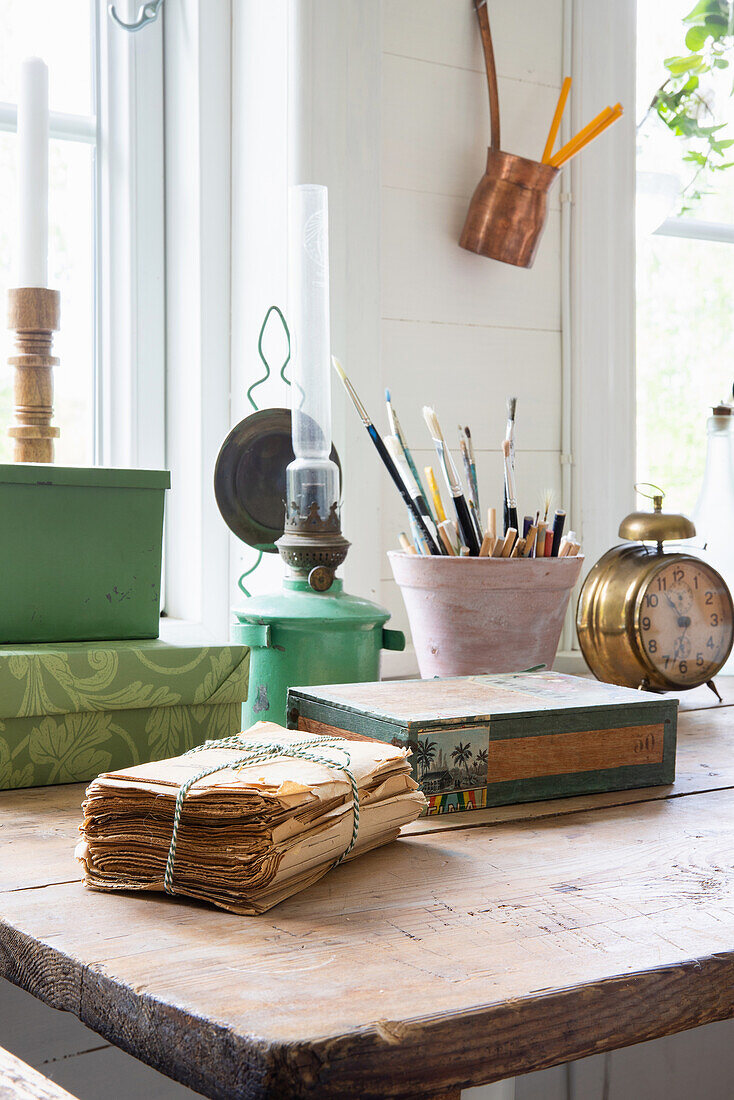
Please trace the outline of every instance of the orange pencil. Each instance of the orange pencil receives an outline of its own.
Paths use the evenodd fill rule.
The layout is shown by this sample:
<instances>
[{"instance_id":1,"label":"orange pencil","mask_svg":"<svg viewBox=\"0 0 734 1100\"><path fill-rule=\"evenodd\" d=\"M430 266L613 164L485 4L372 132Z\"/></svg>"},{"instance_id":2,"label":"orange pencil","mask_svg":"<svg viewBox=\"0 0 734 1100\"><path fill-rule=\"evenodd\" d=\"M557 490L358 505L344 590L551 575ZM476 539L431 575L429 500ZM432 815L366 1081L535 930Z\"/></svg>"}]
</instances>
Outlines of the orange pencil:
<instances>
[{"instance_id":1,"label":"orange pencil","mask_svg":"<svg viewBox=\"0 0 734 1100\"><path fill-rule=\"evenodd\" d=\"M542 163L549 163L551 158L552 153L571 86L572 82L571 77L566 77L563 82L547 139L542 156Z\"/></svg>"},{"instance_id":2,"label":"orange pencil","mask_svg":"<svg viewBox=\"0 0 734 1100\"><path fill-rule=\"evenodd\" d=\"M623 110L619 102L614 108L610 107L605 108L555 154L549 162L553 167L559 168L589 143L597 137L622 114Z\"/></svg>"},{"instance_id":3,"label":"orange pencil","mask_svg":"<svg viewBox=\"0 0 734 1100\"><path fill-rule=\"evenodd\" d=\"M564 164L571 159L597 138L622 115L623 111L621 105L617 104L608 117L600 123L598 127L594 130L582 141L575 146L564 158L561 164Z\"/></svg>"}]
</instances>

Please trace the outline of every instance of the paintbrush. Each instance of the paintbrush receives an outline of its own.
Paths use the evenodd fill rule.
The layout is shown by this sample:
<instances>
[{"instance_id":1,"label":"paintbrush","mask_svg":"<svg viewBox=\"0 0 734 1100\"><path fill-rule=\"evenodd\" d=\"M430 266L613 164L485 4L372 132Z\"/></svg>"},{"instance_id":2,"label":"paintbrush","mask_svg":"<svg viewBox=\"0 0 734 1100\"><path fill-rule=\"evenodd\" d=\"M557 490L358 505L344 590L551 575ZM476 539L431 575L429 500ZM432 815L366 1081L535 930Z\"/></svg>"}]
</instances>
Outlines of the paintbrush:
<instances>
[{"instance_id":1,"label":"paintbrush","mask_svg":"<svg viewBox=\"0 0 734 1100\"><path fill-rule=\"evenodd\" d=\"M507 439L503 441L503 451L505 471L505 491L509 524L508 529L518 529L517 501L516 495L513 466L511 456L511 443Z\"/></svg>"},{"instance_id":2,"label":"paintbrush","mask_svg":"<svg viewBox=\"0 0 734 1100\"><path fill-rule=\"evenodd\" d=\"M458 521L460 538L463 543L468 546L472 556L478 556L480 547L474 528L458 474L449 449L446 445L435 411L429 407L424 407L423 414L432 437L441 464L448 489L452 496Z\"/></svg>"},{"instance_id":3,"label":"paintbrush","mask_svg":"<svg viewBox=\"0 0 734 1100\"><path fill-rule=\"evenodd\" d=\"M468 505L473 525L478 541L481 545L483 534L479 517L477 503L474 493L474 488L468 446L461 427L459 426L460 439L459 442L467 483L468 491Z\"/></svg>"},{"instance_id":4,"label":"paintbrush","mask_svg":"<svg viewBox=\"0 0 734 1100\"><path fill-rule=\"evenodd\" d=\"M407 553L414 555L419 554L414 544L410 540L404 532L400 532L399 537L399 542L402 550Z\"/></svg>"},{"instance_id":5,"label":"paintbrush","mask_svg":"<svg viewBox=\"0 0 734 1100\"><path fill-rule=\"evenodd\" d=\"M426 501L415 479L409 466L403 449L397 435L387 435L384 440L385 445L415 505L422 517L426 526L438 545L439 537Z\"/></svg>"},{"instance_id":6,"label":"paintbrush","mask_svg":"<svg viewBox=\"0 0 734 1100\"><path fill-rule=\"evenodd\" d=\"M466 425L464 429L466 437L471 471L471 476L473 487L473 495L478 515L481 514L476 466L476 462L470 428Z\"/></svg>"},{"instance_id":7,"label":"paintbrush","mask_svg":"<svg viewBox=\"0 0 734 1100\"><path fill-rule=\"evenodd\" d=\"M431 554L440 554L441 552L410 495L400 475L379 434L370 419L364 407L341 365L336 357L332 356L332 363L353 403L389 474L409 509L426 541Z\"/></svg>"},{"instance_id":8,"label":"paintbrush","mask_svg":"<svg viewBox=\"0 0 734 1100\"><path fill-rule=\"evenodd\" d=\"M469 499L475 502L469 454L467 443L464 433L463 428L459 425L459 446L467 484Z\"/></svg>"},{"instance_id":9,"label":"paintbrush","mask_svg":"<svg viewBox=\"0 0 734 1100\"><path fill-rule=\"evenodd\" d=\"M517 397L509 397L506 399L507 417L505 441L509 443L510 449L510 459L514 475L514 443L515 421ZM507 495L507 484L505 485L504 508L504 528L506 532L509 525L513 525L509 515L509 503Z\"/></svg>"},{"instance_id":10,"label":"paintbrush","mask_svg":"<svg viewBox=\"0 0 734 1100\"><path fill-rule=\"evenodd\" d=\"M428 498L422 483L404 434L397 414L392 404L390 390L386 387L385 395L388 418L392 433L397 437L413 477L423 499L428 505ZM434 517L429 505L427 514L436 525L439 517Z\"/></svg>"},{"instance_id":11,"label":"paintbrush","mask_svg":"<svg viewBox=\"0 0 734 1100\"><path fill-rule=\"evenodd\" d=\"M438 524L444 522L447 518L445 513L433 470L431 466L425 466L424 471L430 489Z\"/></svg>"},{"instance_id":12,"label":"paintbrush","mask_svg":"<svg viewBox=\"0 0 734 1100\"><path fill-rule=\"evenodd\" d=\"M552 532L552 543L551 556L556 557L558 556L566 515L565 510L559 509L555 511Z\"/></svg>"},{"instance_id":13,"label":"paintbrush","mask_svg":"<svg viewBox=\"0 0 734 1100\"><path fill-rule=\"evenodd\" d=\"M424 538L416 523L414 516L411 513L410 518L411 535L418 554L424 556L431 554Z\"/></svg>"}]
</instances>

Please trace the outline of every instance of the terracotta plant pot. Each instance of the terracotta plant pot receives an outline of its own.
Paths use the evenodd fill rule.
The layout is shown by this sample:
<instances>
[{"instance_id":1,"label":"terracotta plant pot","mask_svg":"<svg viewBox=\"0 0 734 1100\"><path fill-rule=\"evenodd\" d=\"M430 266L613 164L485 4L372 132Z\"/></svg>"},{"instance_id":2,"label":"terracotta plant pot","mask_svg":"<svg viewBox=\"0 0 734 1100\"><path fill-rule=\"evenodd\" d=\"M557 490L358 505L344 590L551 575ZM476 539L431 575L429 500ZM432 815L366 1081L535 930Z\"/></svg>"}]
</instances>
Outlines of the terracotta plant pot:
<instances>
[{"instance_id":1,"label":"terracotta plant pot","mask_svg":"<svg viewBox=\"0 0 734 1100\"><path fill-rule=\"evenodd\" d=\"M403 596L422 678L444 677L518 671L542 664L550 668L554 661L570 595L581 573L583 557L536 559L496 559L492 558L424 557L398 552L388 552L393 574Z\"/></svg>"}]
</instances>

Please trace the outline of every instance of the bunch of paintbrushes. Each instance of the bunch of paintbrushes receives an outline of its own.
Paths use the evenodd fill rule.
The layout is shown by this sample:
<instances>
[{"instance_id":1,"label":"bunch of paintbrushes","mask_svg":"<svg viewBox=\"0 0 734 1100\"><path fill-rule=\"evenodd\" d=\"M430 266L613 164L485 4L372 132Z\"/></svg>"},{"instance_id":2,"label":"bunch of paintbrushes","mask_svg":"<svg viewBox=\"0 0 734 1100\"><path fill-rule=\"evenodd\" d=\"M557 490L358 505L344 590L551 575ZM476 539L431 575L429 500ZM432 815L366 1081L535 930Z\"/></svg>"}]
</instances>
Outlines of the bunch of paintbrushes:
<instances>
[{"instance_id":1,"label":"bunch of paintbrushes","mask_svg":"<svg viewBox=\"0 0 734 1100\"><path fill-rule=\"evenodd\" d=\"M496 531L496 508L488 508L486 530L482 529L476 461L470 428L459 426L459 446L467 489L466 493L434 408L424 407L423 415L433 442L453 511L453 518L447 516L432 466L425 466L426 492L388 391L386 397L390 434L381 437L340 363L333 357L333 364L394 484L408 509L412 536L402 532L399 541L404 551L416 554L505 558L558 557L578 554L581 545L572 531L563 539L566 513L558 508L550 519L551 493L545 493L543 505L533 516L524 516L522 536L519 530L515 467L514 437L516 398L509 398L506 434L502 444L504 473L504 530L501 536Z\"/></svg>"}]
</instances>

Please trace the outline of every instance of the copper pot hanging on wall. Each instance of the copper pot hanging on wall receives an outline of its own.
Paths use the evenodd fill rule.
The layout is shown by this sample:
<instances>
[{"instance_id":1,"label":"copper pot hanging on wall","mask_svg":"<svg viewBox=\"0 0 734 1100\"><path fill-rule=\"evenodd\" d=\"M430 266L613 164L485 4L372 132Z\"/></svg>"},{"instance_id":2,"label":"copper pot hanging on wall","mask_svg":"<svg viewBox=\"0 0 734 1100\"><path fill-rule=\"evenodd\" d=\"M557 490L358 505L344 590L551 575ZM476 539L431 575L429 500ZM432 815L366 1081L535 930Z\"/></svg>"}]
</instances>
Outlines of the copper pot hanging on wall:
<instances>
[{"instance_id":1,"label":"copper pot hanging on wall","mask_svg":"<svg viewBox=\"0 0 734 1100\"><path fill-rule=\"evenodd\" d=\"M464 249L513 265L528 268L533 263L546 221L548 192L559 171L547 164L502 151L500 147L500 117L497 79L487 9L487 0L475 0L485 59L489 97L491 136L486 169L473 195L459 242Z\"/></svg>"}]
</instances>

